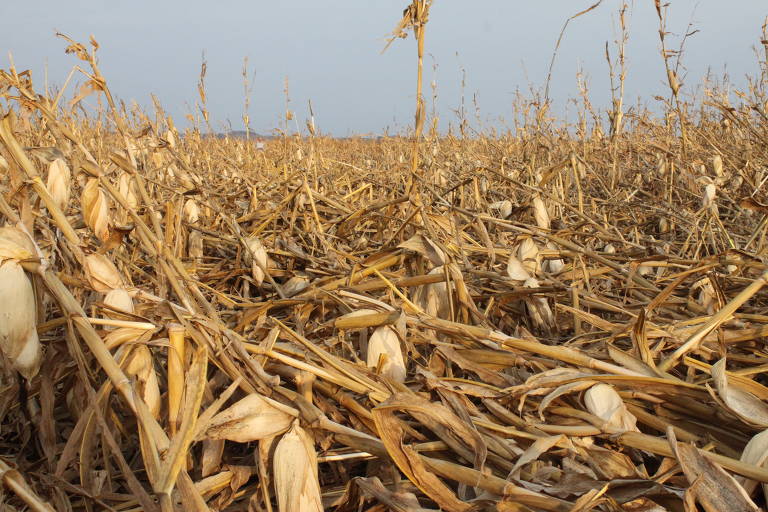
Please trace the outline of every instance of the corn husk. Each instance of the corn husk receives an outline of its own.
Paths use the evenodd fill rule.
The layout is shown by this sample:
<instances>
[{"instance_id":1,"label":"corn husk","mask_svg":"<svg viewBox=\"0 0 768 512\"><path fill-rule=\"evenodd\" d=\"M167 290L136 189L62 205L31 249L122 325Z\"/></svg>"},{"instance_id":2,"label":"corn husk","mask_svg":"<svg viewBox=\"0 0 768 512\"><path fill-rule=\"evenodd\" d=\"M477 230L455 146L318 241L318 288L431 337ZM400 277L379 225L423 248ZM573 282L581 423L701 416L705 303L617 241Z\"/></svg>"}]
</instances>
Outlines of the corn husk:
<instances>
[{"instance_id":1,"label":"corn husk","mask_svg":"<svg viewBox=\"0 0 768 512\"><path fill-rule=\"evenodd\" d=\"M48 192L62 211L66 211L70 198L71 174L69 167L63 159L58 158L53 161L49 165L46 185Z\"/></svg>"},{"instance_id":2,"label":"corn husk","mask_svg":"<svg viewBox=\"0 0 768 512\"><path fill-rule=\"evenodd\" d=\"M543 200L538 196L533 198L534 217L538 227L540 228L549 230L551 226L550 217L545 204Z\"/></svg>"},{"instance_id":3,"label":"corn husk","mask_svg":"<svg viewBox=\"0 0 768 512\"><path fill-rule=\"evenodd\" d=\"M265 273L263 269L267 269L268 257L266 249L258 237L249 237L246 242L250 250L253 254L253 259L251 262L251 270L252 276L257 285L261 285L265 277Z\"/></svg>"},{"instance_id":4,"label":"corn husk","mask_svg":"<svg viewBox=\"0 0 768 512\"><path fill-rule=\"evenodd\" d=\"M277 445L274 455L274 474L275 490L280 512L320 512L324 510L321 498L318 476L317 457L313 442L309 435L299 425L297 420L288 432L281 439Z\"/></svg>"},{"instance_id":5,"label":"corn husk","mask_svg":"<svg viewBox=\"0 0 768 512\"><path fill-rule=\"evenodd\" d=\"M520 259L519 259L514 253L510 255L507 266L507 276L514 281L523 282L529 279L531 276L528 272Z\"/></svg>"},{"instance_id":6,"label":"corn husk","mask_svg":"<svg viewBox=\"0 0 768 512\"><path fill-rule=\"evenodd\" d=\"M135 188L134 178L126 173L120 175L118 182L118 191L126 201L128 205L131 209L135 209L138 205L138 200Z\"/></svg>"},{"instance_id":7,"label":"corn husk","mask_svg":"<svg viewBox=\"0 0 768 512\"><path fill-rule=\"evenodd\" d=\"M134 314L134 307L133 300L128 291L122 288L117 288L109 291L106 295L103 301L105 305L107 305L116 310L131 314Z\"/></svg>"},{"instance_id":8,"label":"corn husk","mask_svg":"<svg viewBox=\"0 0 768 512\"><path fill-rule=\"evenodd\" d=\"M259 440L276 436L288 430L298 414L296 410L256 393L252 393L213 417L207 429L203 435L205 439L217 440L222 439L243 443Z\"/></svg>"},{"instance_id":9,"label":"corn husk","mask_svg":"<svg viewBox=\"0 0 768 512\"><path fill-rule=\"evenodd\" d=\"M186 221L190 224L194 224L198 223L199 219L200 213L199 207L197 203L194 199L188 199L185 203L183 209L184 217Z\"/></svg>"},{"instance_id":10,"label":"corn husk","mask_svg":"<svg viewBox=\"0 0 768 512\"><path fill-rule=\"evenodd\" d=\"M97 179L89 179L84 188L81 199L83 218L86 224L101 241L105 241L109 236L109 225L110 221L109 212L109 202L107 197L101 189Z\"/></svg>"},{"instance_id":11,"label":"corn husk","mask_svg":"<svg viewBox=\"0 0 768 512\"><path fill-rule=\"evenodd\" d=\"M32 378L38 373L42 354L36 327L36 307L35 296L31 281L19 263L15 261L7 261L0 266L0 349L12 366L28 380Z\"/></svg>"},{"instance_id":12,"label":"corn husk","mask_svg":"<svg viewBox=\"0 0 768 512\"><path fill-rule=\"evenodd\" d=\"M90 285L95 291L106 294L113 290L126 287L122 275L112 262L106 255L100 254L90 254L85 259L85 266L87 271L88 281Z\"/></svg>"},{"instance_id":13,"label":"corn husk","mask_svg":"<svg viewBox=\"0 0 768 512\"><path fill-rule=\"evenodd\" d=\"M538 247L532 238L525 238L519 245L517 251L517 257L520 261L527 272L532 276L537 274L541 267L541 259Z\"/></svg>"},{"instance_id":14,"label":"corn husk","mask_svg":"<svg viewBox=\"0 0 768 512\"><path fill-rule=\"evenodd\" d=\"M139 393L151 412L155 419L160 419L161 399L158 379L153 364L153 357L151 351L146 345L138 344L133 347L132 355L126 369L127 373L136 377L139 384Z\"/></svg>"},{"instance_id":15,"label":"corn husk","mask_svg":"<svg viewBox=\"0 0 768 512\"><path fill-rule=\"evenodd\" d=\"M591 387L585 392L584 401L588 411L604 420L609 427L618 431L639 431L636 425L637 421L636 417L630 413L620 396L611 385L600 383Z\"/></svg>"},{"instance_id":16,"label":"corn husk","mask_svg":"<svg viewBox=\"0 0 768 512\"><path fill-rule=\"evenodd\" d=\"M368 343L367 366L371 368L380 368L381 374L384 375L397 382L404 382L406 374L405 362L397 333L392 327L386 326L381 326L374 331L370 338ZM384 357L384 362L380 366L380 360Z\"/></svg>"}]
</instances>

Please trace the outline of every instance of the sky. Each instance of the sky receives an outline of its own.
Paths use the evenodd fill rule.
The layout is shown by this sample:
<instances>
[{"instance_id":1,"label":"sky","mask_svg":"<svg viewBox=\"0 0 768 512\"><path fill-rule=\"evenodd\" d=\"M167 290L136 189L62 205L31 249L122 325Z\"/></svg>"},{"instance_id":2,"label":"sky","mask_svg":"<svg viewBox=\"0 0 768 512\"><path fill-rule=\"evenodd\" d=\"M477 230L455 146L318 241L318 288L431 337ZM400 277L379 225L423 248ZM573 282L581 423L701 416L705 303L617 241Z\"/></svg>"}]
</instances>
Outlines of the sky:
<instances>
[{"instance_id":1,"label":"sky","mask_svg":"<svg viewBox=\"0 0 768 512\"><path fill-rule=\"evenodd\" d=\"M216 131L243 129L244 98L243 59L248 58L251 130L265 134L280 126L285 106L284 85L287 79L295 126L303 129L311 99L318 130L335 135L400 133L412 125L415 100L416 46L413 37L397 41L383 54L386 38L399 20L408 0L220 0L216 2L193 0L67 0L38 0L23 2L0 0L0 68L8 68L10 52L18 70L31 69L37 89L42 90L46 71L49 86L61 86L77 61L73 55L64 55L65 42L55 37L56 30L85 43L92 34L100 44L99 62L114 96L149 108L153 93L179 126L185 127L198 99L197 86L203 54L207 63L206 90L211 123ZM597 0L546 0L530 2L515 0L434 0L426 33L425 94L428 112L432 110L432 80L437 84L436 108L442 129L455 122L463 91L471 123L478 130L512 125L514 94L543 89L555 43L565 20ZM668 25L670 47L677 47L690 22L698 32L686 41L684 91L694 92L708 73L720 77L726 72L736 87L758 71L756 51L768 6L766 0L700 1L670 0ZM576 108L567 100L578 96L576 75L581 70L589 85L591 101L600 108L609 105L610 89L604 51L607 41L614 56L620 0L604 0L597 9L572 21L565 33L550 82L555 115L573 121ZM653 95L668 95L659 47L658 22L652 0L629 1L625 105L654 102ZM97 99L91 95L83 106L89 110L97 109ZM67 92L73 91L84 78L78 74Z\"/></svg>"}]
</instances>

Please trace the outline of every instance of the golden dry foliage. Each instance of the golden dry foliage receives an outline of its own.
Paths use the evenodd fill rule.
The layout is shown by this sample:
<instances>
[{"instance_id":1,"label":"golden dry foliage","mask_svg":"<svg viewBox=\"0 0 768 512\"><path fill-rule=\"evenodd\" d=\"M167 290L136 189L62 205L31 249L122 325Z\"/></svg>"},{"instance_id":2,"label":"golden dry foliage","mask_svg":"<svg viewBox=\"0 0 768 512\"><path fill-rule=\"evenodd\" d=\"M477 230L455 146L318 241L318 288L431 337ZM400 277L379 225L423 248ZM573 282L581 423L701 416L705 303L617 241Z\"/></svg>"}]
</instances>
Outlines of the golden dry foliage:
<instances>
[{"instance_id":1,"label":"golden dry foliage","mask_svg":"<svg viewBox=\"0 0 768 512\"><path fill-rule=\"evenodd\" d=\"M579 126L558 125L538 102L517 98L517 132L501 136L407 138L347 139L288 137L267 141L263 152L245 140L202 136L199 127L181 130L162 112L123 111L97 67L97 46L68 41L68 50L89 67L72 110L37 93L29 73L0 69L0 408L0 509L5 510L233 511L390 510L610 511L765 510L768 485L768 351L768 259L768 120L765 73L735 100L712 88L702 104L686 104L686 87L680 87L664 118L642 109L624 111L620 129L606 139L587 102ZM429 2L413 2L396 34L422 30ZM87 95L101 95L107 114L86 117Z\"/></svg>"}]
</instances>

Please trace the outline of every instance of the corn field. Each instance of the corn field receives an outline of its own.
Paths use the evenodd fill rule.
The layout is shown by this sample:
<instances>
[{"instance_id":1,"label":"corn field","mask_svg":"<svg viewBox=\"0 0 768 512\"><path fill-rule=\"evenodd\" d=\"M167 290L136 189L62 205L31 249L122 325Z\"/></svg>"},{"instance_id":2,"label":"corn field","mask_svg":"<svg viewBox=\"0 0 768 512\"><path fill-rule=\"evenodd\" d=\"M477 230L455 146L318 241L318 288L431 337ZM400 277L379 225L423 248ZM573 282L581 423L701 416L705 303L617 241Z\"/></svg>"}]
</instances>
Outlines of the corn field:
<instances>
[{"instance_id":1,"label":"corn field","mask_svg":"<svg viewBox=\"0 0 768 512\"><path fill-rule=\"evenodd\" d=\"M695 104L673 90L663 113L628 109L606 134L585 103L576 127L557 122L540 102L519 100L516 133L475 136L425 135L340 140L312 133L269 140L262 152L245 139L204 137L198 129L179 130L158 104L153 113L127 109L112 96L95 58L97 46L68 41L67 52L80 59L85 82L72 102L41 92L26 72L0 69L0 441L1 511L406 511L719 511L764 511L768 481L768 292L768 191L768 62L764 61L748 89L733 95L713 87ZM106 107L97 115L87 114L78 101L97 94Z\"/></svg>"}]
</instances>

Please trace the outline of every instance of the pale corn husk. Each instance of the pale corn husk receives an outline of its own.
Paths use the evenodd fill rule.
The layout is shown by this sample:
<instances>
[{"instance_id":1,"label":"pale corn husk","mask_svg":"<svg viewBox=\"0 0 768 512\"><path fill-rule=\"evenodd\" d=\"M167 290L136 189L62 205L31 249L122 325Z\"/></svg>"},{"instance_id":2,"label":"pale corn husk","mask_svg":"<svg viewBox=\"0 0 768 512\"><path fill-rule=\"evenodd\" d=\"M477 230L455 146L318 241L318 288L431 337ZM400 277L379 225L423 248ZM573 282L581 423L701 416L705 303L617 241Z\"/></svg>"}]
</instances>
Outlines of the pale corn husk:
<instances>
[{"instance_id":1,"label":"pale corn husk","mask_svg":"<svg viewBox=\"0 0 768 512\"><path fill-rule=\"evenodd\" d=\"M517 257L513 252L508 260L507 269L507 275L514 281L518 281L523 282L529 279L531 276L528 272L523 264Z\"/></svg>"},{"instance_id":2,"label":"pale corn husk","mask_svg":"<svg viewBox=\"0 0 768 512\"><path fill-rule=\"evenodd\" d=\"M450 319L451 308L449 301L448 288L446 282L439 282L418 286L414 293L414 303L418 305L423 311L432 316L444 319ZM429 274L441 274L445 271L443 266L439 266L430 271Z\"/></svg>"},{"instance_id":3,"label":"pale corn husk","mask_svg":"<svg viewBox=\"0 0 768 512\"><path fill-rule=\"evenodd\" d=\"M543 200L538 196L533 198L534 217L538 227L544 229L550 229L551 225L550 217L545 204Z\"/></svg>"},{"instance_id":4,"label":"pale corn husk","mask_svg":"<svg viewBox=\"0 0 768 512\"><path fill-rule=\"evenodd\" d=\"M406 367L398 336L395 330L388 326L381 326L376 329L369 339L367 358L367 366L371 368L377 368L381 357L385 356L385 361L381 368L381 374L386 376L396 382L404 382L406 375Z\"/></svg>"},{"instance_id":5,"label":"pale corn husk","mask_svg":"<svg viewBox=\"0 0 768 512\"><path fill-rule=\"evenodd\" d=\"M252 276L257 285L261 285L265 277L264 269L267 269L268 257L266 249L258 237L251 237L246 240L246 242L250 250L253 254L253 260L251 263L251 267Z\"/></svg>"},{"instance_id":6,"label":"pale corn husk","mask_svg":"<svg viewBox=\"0 0 768 512\"><path fill-rule=\"evenodd\" d=\"M702 199L702 208L711 208L715 203L717 189L716 185L712 183L708 183L705 187L704 192Z\"/></svg>"},{"instance_id":7,"label":"pale corn husk","mask_svg":"<svg viewBox=\"0 0 768 512\"><path fill-rule=\"evenodd\" d=\"M606 421L608 426L619 431L639 431L636 425L637 421L636 417L630 413L620 396L612 386L608 384L601 383L593 386L585 392L584 401L588 411Z\"/></svg>"},{"instance_id":8,"label":"pale corn husk","mask_svg":"<svg viewBox=\"0 0 768 512\"><path fill-rule=\"evenodd\" d=\"M302 429L296 420L291 429L281 438L275 450L273 463L275 488L280 512L320 512L324 510L322 503L318 477L317 457L313 442L309 435Z\"/></svg>"},{"instance_id":9,"label":"pale corn husk","mask_svg":"<svg viewBox=\"0 0 768 512\"><path fill-rule=\"evenodd\" d=\"M37 257L37 250L34 243L26 233L17 227L8 226L4 226L0 228L0 263L6 260L25 260L32 259Z\"/></svg>"},{"instance_id":10,"label":"pale corn husk","mask_svg":"<svg viewBox=\"0 0 768 512\"><path fill-rule=\"evenodd\" d=\"M218 440L222 439L244 443L273 437L287 431L298 415L297 411L280 403L256 393L252 393L213 417L207 429L202 437L211 440Z\"/></svg>"},{"instance_id":11,"label":"pale corn husk","mask_svg":"<svg viewBox=\"0 0 768 512\"><path fill-rule=\"evenodd\" d=\"M715 155L712 159L712 167L714 174L718 177L722 177L724 173L723 168L723 163L722 159L720 155Z\"/></svg>"},{"instance_id":12,"label":"pale corn husk","mask_svg":"<svg viewBox=\"0 0 768 512\"><path fill-rule=\"evenodd\" d=\"M741 461L759 467L765 467L768 462L768 430L765 430L753 436L744 448L740 458ZM737 480L744 488L749 495L756 489L758 482L742 477L738 477ZM764 489L768 489L764 483Z\"/></svg>"},{"instance_id":13,"label":"pale corn husk","mask_svg":"<svg viewBox=\"0 0 768 512\"><path fill-rule=\"evenodd\" d=\"M0 156L0 171L4 172L8 170L9 168L9 166L7 161L1 154Z\"/></svg>"},{"instance_id":14,"label":"pale corn husk","mask_svg":"<svg viewBox=\"0 0 768 512\"><path fill-rule=\"evenodd\" d=\"M173 131L170 129L168 129L165 134L165 139L168 143L169 147L174 148L176 147L176 138Z\"/></svg>"},{"instance_id":15,"label":"pale corn husk","mask_svg":"<svg viewBox=\"0 0 768 512\"><path fill-rule=\"evenodd\" d=\"M185 203L183 209L184 217L186 222L190 224L196 224L199 220L200 211L196 201L193 199L188 199Z\"/></svg>"},{"instance_id":16,"label":"pale corn husk","mask_svg":"<svg viewBox=\"0 0 768 512\"><path fill-rule=\"evenodd\" d=\"M146 345L139 344L134 346L131 358L126 369L127 373L136 377L139 383L139 391L143 400L156 420L160 418L161 398L158 379L153 364L153 359L151 351Z\"/></svg>"},{"instance_id":17,"label":"pale corn husk","mask_svg":"<svg viewBox=\"0 0 768 512\"><path fill-rule=\"evenodd\" d=\"M555 320L554 315L550 307L546 297L531 295L524 298L529 317L537 328L550 331L554 328ZM536 278L531 277L525 281L524 286L527 288L537 288L541 285Z\"/></svg>"},{"instance_id":18,"label":"pale corn husk","mask_svg":"<svg viewBox=\"0 0 768 512\"><path fill-rule=\"evenodd\" d=\"M38 373L42 354L36 328L36 307L35 296L31 281L19 263L11 260L0 265L0 349L13 367L27 379L31 379Z\"/></svg>"},{"instance_id":19,"label":"pale corn husk","mask_svg":"<svg viewBox=\"0 0 768 512\"><path fill-rule=\"evenodd\" d=\"M489 208L498 212L498 216L503 219L507 218L511 215L513 206L510 200L503 200L490 204Z\"/></svg>"},{"instance_id":20,"label":"pale corn husk","mask_svg":"<svg viewBox=\"0 0 768 512\"><path fill-rule=\"evenodd\" d=\"M92 178L88 180L81 196L81 201L83 218L86 224L100 240L105 241L109 235L109 203L106 196L99 186L97 179Z\"/></svg>"},{"instance_id":21,"label":"pale corn husk","mask_svg":"<svg viewBox=\"0 0 768 512\"><path fill-rule=\"evenodd\" d=\"M526 271L532 276L536 275L539 271L541 267L541 258L539 252L540 252L538 247L532 238L525 238L519 245L517 251L517 257L521 262Z\"/></svg>"},{"instance_id":22,"label":"pale corn husk","mask_svg":"<svg viewBox=\"0 0 768 512\"><path fill-rule=\"evenodd\" d=\"M705 277L692 284L691 291L695 291L698 290L697 301L709 314L713 314L716 297L715 290L709 278Z\"/></svg>"},{"instance_id":23,"label":"pale corn husk","mask_svg":"<svg viewBox=\"0 0 768 512\"><path fill-rule=\"evenodd\" d=\"M201 232L194 230L190 230L188 237L188 256L198 262L203 258L204 249L203 240L203 236Z\"/></svg>"},{"instance_id":24,"label":"pale corn husk","mask_svg":"<svg viewBox=\"0 0 768 512\"><path fill-rule=\"evenodd\" d=\"M118 182L118 191L126 201L128 205L131 209L137 209L138 201L135 189L134 178L126 173L120 175Z\"/></svg>"},{"instance_id":25,"label":"pale corn husk","mask_svg":"<svg viewBox=\"0 0 768 512\"><path fill-rule=\"evenodd\" d=\"M553 274L557 274L562 271L565 267L565 263L563 259L550 259L543 263L547 272ZM546 246L548 250L558 250L557 246L551 242L547 242Z\"/></svg>"},{"instance_id":26,"label":"pale corn husk","mask_svg":"<svg viewBox=\"0 0 768 512\"><path fill-rule=\"evenodd\" d=\"M49 166L46 187L49 193L59 208L65 212L69 204L70 196L71 173L69 167L63 159L56 158Z\"/></svg>"},{"instance_id":27,"label":"pale corn husk","mask_svg":"<svg viewBox=\"0 0 768 512\"><path fill-rule=\"evenodd\" d=\"M287 282L283 284L282 289L286 296L290 297L299 293L308 287L310 283L309 278L301 275L297 275L290 278Z\"/></svg>"},{"instance_id":28,"label":"pale corn husk","mask_svg":"<svg viewBox=\"0 0 768 512\"><path fill-rule=\"evenodd\" d=\"M103 301L104 304L116 310L131 314L134 314L134 309L133 300L129 293L124 288L116 288L107 293ZM107 314L108 318L109 314Z\"/></svg>"},{"instance_id":29,"label":"pale corn husk","mask_svg":"<svg viewBox=\"0 0 768 512\"><path fill-rule=\"evenodd\" d=\"M85 266L87 273L89 283L95 291L106 294L113 290L126 287L121 274L112 262L106 255L100 254L90 254L85 259Z\"/></svg>"}]
</instances>

